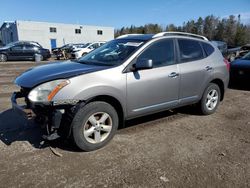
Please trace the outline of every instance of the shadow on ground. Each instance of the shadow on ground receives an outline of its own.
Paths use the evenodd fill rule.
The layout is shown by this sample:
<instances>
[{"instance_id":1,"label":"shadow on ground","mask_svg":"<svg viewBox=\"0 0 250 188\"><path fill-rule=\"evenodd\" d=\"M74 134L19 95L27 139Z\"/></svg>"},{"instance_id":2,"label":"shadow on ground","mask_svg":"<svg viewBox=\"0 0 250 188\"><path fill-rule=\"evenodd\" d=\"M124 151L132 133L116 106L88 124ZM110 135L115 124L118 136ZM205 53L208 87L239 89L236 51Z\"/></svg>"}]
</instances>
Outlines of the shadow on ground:
<instances>
[{"instance_id":1,"label":"shadow on ground","mask_svg":"<svg viewBox=\"0 0 250 188\"><path fill-rule=\"evenodd\" d=\"M32 121L27 121L22 117L14 112L14 111L10 109L1 113L0 114L0 140L7 145L11 145L13 142L18 141L27 141L32 145L35 147L39 147L41 140L42 133L40 128Z\"/></svg>"},{"instance_id":2,"label":"shadow on ground","mask_svg":"<svg viewBox=\"0 0 250 188\"><path fill-rule=\"evenodd\" d=\"M20 141L28 141L33 147L43 149L49 146L56 147L68 151L76 152L81 151L73 144L71 139L58 139L54 141L45 142L45 144L41 144L43 140L42 135L47 132L43 129L33 121L28 121L24 118L10 109L0 113L0 139L5 145L10 146L13 142ZM152 122L156 120L158 121L165 120L169 120L177 114L197 114L197 111L192 107L184 107L176 110L166 111L143 117L138 118L125 122L125 125L121 129L132 127L137 125L146 123L147 125L151 125L151 121Z\"/></svg>"}]
</instances>

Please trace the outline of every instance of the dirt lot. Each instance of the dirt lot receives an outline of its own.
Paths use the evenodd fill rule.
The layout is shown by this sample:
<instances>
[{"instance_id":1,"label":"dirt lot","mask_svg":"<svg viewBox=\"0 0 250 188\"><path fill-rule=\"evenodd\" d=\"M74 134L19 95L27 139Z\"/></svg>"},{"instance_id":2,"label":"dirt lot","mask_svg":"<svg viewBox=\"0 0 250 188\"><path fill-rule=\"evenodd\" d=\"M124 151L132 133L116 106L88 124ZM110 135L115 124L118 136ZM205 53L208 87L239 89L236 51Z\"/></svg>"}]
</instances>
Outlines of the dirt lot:
<instances>
[{"instance_id":1,"label":"dirt lot","mask_svg":"<svg viewBox=\"0 0 250 188\"><path fill-rule=\"evenodd\" d=\"M67 141L60 141L50 144L63 156L59 157L52 153L48 144L40 145L42 132L33 122L27 122L11 111L9 99L11 92L17 88L12 84L14 77L35 64L23 62L5 64L0 65L0 111L3 111L0 115L0 187L129 187L250 187L250 88L229 89L226 94L225 99L215 114L208 116L197 115L191 108L180 109L134 120L126 123L126 128L120 130L110 144L104 148L94 152L80 152Z\"/></svg>"}]
</instances>

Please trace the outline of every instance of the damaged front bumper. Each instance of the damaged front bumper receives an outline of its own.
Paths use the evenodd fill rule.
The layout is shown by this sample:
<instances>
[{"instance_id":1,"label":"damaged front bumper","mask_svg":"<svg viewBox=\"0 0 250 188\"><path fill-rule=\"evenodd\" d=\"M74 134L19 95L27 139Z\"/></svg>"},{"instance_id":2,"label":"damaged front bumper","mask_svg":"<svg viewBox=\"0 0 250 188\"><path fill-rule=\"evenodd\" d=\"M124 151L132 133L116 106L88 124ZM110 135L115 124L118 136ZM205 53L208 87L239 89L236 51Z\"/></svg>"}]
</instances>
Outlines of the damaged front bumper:
<instances>
[{"instance_id":1,"label":"damaged front bumper","mask_svg":"<svg viewBox=\"0 0 250 188\"><path fill-rule=\"evenodd\" d=\"M53 140L59 137L58 132L62 133L61 135L65 136L69 136L70 132L70 130L71 122L77 109L78 100L63 101L59 102L39 103L30 103L25 92L19 91L21 92L14 92L11 97L12 108L14 112L15 112L23 117L28 120L34 119L36 123L40 124L43 126L41 127L46 127L48 135L44 136L42 136L48 140ZM25 100L25 104L23 105L18 104L17 100L22 98Z\"/></svg>"},{"instance_id":2,"label":"damaged front bumper","mask_svg":"<svg viewBox=\"0 0 250 188\"><path fill-rule=\"evenodd\" d=\"M25 118L26 119L31 119L36 116L34 112L32 111L33 110L26 107L28 106L24 105L20 105L17 103L17 99L21 98L25 98L24 94L20 92L14 92L11 97L12 108L14 111L15 112L19 114Z\"/></svg>"}]
</instances>

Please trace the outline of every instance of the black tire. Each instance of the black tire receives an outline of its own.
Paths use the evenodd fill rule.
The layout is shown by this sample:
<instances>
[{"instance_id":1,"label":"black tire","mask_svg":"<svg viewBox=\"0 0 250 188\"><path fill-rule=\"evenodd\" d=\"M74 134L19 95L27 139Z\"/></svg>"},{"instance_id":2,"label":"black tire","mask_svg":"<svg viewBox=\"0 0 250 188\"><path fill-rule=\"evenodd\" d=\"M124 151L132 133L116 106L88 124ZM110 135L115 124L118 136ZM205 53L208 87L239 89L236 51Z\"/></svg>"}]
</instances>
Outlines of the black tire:
<instances>
[{"instance_id":1,"label":"black tire","mask_svg":"<svg viewBox=\"0 0 250 188\"><path fill-rule=\"evenodd\" d=\"M42 59L39 60L44 61L45 60L43 56L43 55L40 54L40 58Z\"/></svg>"},{"instance_id":2,"label":"black tire","mask_svg":"<svg viewBox=\"0 0 250 188\"><path fill-rule=\"evenodd\" d=\"M72 132L73 140L75 143L77 147L84 151L91 151L96 150L103 147L112 139L116 132L118 127L119 121L119 119L116 111L113 106L105 102L97 101L96 102L92 102L80 108L73 119L72 124ZM98 143L92 143L87 140L84 135L85 126L88 121L89 123L89 118L94 114L98 114L99 112L103 112L109 115L109 118L111 118L112 126L111 130L106 138L102 141ZM93 133L94 138L95 137L95 133ZM95 127L91 125L91 127L93 127L94 128ZM103 131L98 130L101 132ZM95 138L92 139L95 140Z\"/></svg>"},{"instance_id":3,"label":"black tire","mask_svg":"<svg viewBox=\"0 0 250 188\"><path fill-rule=\"evenodd\" d=\"M82 56L84 56L88 53L83 53Z\"/></svg>"},{"instance_id":4,"label":"black tire","mask_svg":"<svg viewBox=\"0 0 250 188\"><path fill-rule=\"evenodd\" d=\"M206 89L203 94L202 98L200 102L200 110L203 115L208 115L213 114L216 110L220 102L221 97L221 93L220 89L218 85L214 83L209 83L208 87ZM208 94L212 92L213 91L215 90L217 93L217 97L218 95L217 103L212 107L214 108L208 109L210 108L206 105L208 101Z\"/></svg>"},{"instance_id":5,"label":"black tire","mask_svg":"<svg viewBox=\"0 0 250 188\"><path fill-rule=\"evenodd\" d=\"M4 54L0 54L0 62L7 62L7 56Z\"/></svg>"}]
</instances>

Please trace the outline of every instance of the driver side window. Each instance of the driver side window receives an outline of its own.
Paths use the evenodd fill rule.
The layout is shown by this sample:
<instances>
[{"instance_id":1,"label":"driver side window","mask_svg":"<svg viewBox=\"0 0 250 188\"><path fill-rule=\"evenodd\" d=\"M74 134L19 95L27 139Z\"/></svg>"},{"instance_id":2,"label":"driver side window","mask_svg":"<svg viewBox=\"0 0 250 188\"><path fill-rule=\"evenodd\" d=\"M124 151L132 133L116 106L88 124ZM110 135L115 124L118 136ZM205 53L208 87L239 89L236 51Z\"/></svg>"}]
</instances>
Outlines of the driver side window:
<instances>
[{"instance_id":1,"label":"driver side window","mask_svg":"<svg viewBox=\"0 0 250 188\"><path fill-rule=\"evenodd\" d=\"M155 42L152 44L142 52L143 53L139 55L138 59L151 59L153 62L153 66L154 68L159 67L175 64L174 51L174 41L171 39L164 39L156 42Z\"/></svg>"}]
</instances>

